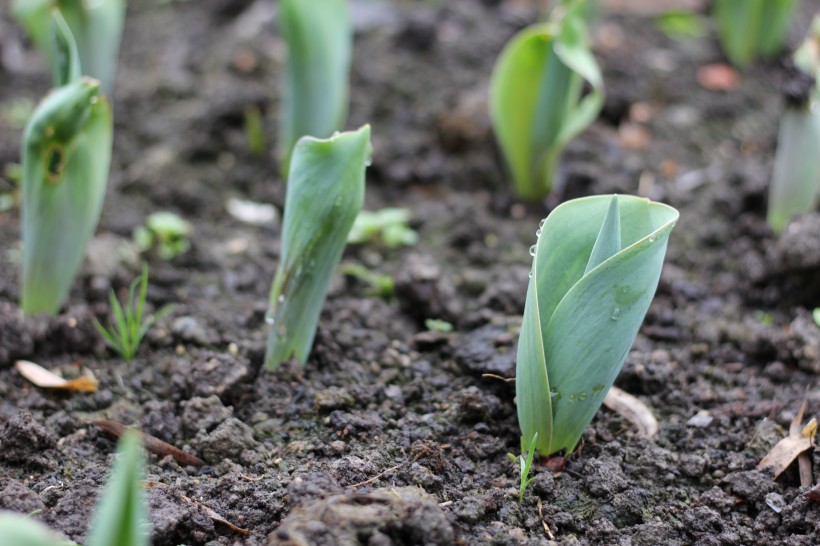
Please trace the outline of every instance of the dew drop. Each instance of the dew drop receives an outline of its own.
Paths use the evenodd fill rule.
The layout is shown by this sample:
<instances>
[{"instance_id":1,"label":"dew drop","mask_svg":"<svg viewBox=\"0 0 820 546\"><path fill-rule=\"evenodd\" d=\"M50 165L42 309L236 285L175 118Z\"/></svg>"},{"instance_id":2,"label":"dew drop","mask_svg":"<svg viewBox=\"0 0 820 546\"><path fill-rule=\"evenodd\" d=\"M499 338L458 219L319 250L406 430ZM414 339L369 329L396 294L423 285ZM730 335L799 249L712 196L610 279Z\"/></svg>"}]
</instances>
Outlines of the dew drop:
<instances>
[{"instance_id":1,"label":"dew drop","mask_svg":"<svg viewBox=\"0 0 820 546\"><path fill-rule=\"evenodd\" d=\"M582 391L583 392L578 393L577 398L579 401L583 401L586 400L587 397L587 393Z\"/></svg>"},{"instance_id":2,"label":"dew drop","mask_svg":"<svg viewBox=\"0 0 820 546\"><path fill-rule=\"evenodd\" d=\"M275 323L275 319L271 311L269 309L265 314L264 320L266 324L270 325L274 325Z\"/></svg>"},{"instance_id":3,"label":"dew drop","mask_svg":"<svg viewBox=\"0 0 820 546\"><path fill-rule=\"evenodd\" d=\"M542 229L544 226L546 219L542 219L539 223L539 229Z\"/></svg>"},{"instance_id":4,"label":"dew drop","mask_svg":"<svg viewBox=\"0 0 820 546\"><path fill-rule=\"evenodd\" d=\"M657 236L653 234L654 235L649 236L648 241L650 243L654 243L657 237Z\"/></svg>"},{"instance_id":5,"label":"dew drop","mask_svg":"<svg viewBox=\"0 0 820 546\"><path fill-rule=\"evenodd\" d=\"M529 252L531 256L535 256L537 247L536 245L532 245L529 250Z\"/></svg>"},{"instance_id":6,"label":"dew drop","mask_svg":"<svg viewBox=\"0 0 820 546\"><path fill-rule=\"evenodd\" d=\"M619 307L614 307L611 312L609 317L613 320L619 320L620 318L621 311Z\"/></svg>"},{"instance_id":7,"label":"dew drop","mask_svg":"<svg viewBox=\"0 0 820 546\"><path fill-rule=\"evenodd\" d=\"M569 400L571 401L575 400L575 394L570 394L568 397Z\"/></svg>"},{"instance_id":8,"label":"dew drop","mask_svg":"<svg viewBox=\"0 0 820 546\"><path fill-rule=\"evenodd\" d=\"M370 167L372 165L372 161L369 159L365 161L365 167Z\"/></svg>"},{"instance_id":9,"label":"dew drop","mask_svg":"<svg viewBox=\"0 0 820 546\"><path fill-rule=\"evenodd\" d=\"M540 227L536 232L536 237L539 238L542 232L542 230Z\"/></svg>"},{"instance_id":10,"label":"dew drop","mask_svg":"<svg viewBox=\"0 0 820 546\"><path fill-rule=\"evenodd\" d=\"M277 301L279 305L283 304L285 300L285 298L284 294L280 294L278 297Z\"/></svg>"},{"instance_id":11,"label":"dew drop","mask_svg":"<svg viewBox=\"0 0 820 546\"><path fill-rule=\"evenodd\" d=\"M599 392L603 390L604 386L603 384L597 384L592 387L592 391L595 393Z\"/></svg>"},{"instance_id":12,"label":"dew drop","mask_svg":"<svg viewBox=\"0 0 820 546\"><path fill-rule=\"evenodd\" d=\"M531 280L532 276L532 271L531 269L528 275L528 276Z\"/></svg>"}]
</instances>

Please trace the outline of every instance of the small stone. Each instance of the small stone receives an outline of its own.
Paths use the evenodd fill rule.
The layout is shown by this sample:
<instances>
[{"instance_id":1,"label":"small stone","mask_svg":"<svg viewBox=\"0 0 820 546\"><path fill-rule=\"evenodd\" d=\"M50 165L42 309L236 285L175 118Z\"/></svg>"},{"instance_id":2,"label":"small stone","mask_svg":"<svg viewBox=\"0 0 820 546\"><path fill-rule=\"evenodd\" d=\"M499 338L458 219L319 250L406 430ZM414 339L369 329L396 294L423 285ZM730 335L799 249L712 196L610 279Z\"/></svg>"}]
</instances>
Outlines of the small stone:
<instances>
[{"instance_id":1,"label":"small stone","mask_svg":"<svg viewBox=\"0 0 820 546\"><path fill-rule=\"evenodd\" d=\"M712 422L715 418L706 410L701 410L697 413L687 421L687 425L692 427L703 428L708 427Z\"/></svg>"}]
</instances>

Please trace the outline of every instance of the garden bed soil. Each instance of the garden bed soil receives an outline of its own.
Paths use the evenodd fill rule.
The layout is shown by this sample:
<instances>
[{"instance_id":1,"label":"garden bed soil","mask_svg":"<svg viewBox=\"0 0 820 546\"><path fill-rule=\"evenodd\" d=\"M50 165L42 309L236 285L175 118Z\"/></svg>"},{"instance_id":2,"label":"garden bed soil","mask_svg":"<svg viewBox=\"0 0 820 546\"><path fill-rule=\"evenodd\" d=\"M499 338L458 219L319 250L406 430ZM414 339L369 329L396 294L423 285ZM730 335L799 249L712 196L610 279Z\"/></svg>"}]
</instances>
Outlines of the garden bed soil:
<instances>
[{"instance_id":1,"label":"garden bed soil","mask_svg":"<svg viewBox=\"0 0 820 546\"><path fill-rule=\"evenodd\" d=\"M783 59L757 63L729 90L706 89L697 80L701 67L724 61L713 37L676 41L660 33L645 10L652 2L615 2L596 27L596 50L605 74L608 99L600 120L567 148L562 165L563 187L544 204L524 204L514 199L498 158L485 108L491 67L505 40L537 16L526 1L352 2L356 30L349 127L372 123L374 154L367 176L366 208L409 207L421 240L415 246L391 250L372 244L347 249L344 260L395 277L395 294L387 300L373 295L359 279L334 277L308 365L289 363L272 372L263 368L267 296L279 253L280 221L250 226L225 212L230 197L282 206L285 192L272 156L252 156L243 129L246 108L255 104L263 114L270 148L275 134L284 51L275 29L275 3L270 0L133 1L129 5L114 102L116 123L113 166L103 216L86 264L58 317L23 319L19 309L20 208L0 213L0 507L30 514L72 540L81 541L112 461L116 440L91 422L104 419L133 425L206 461L201 467L179 465L171 456L148 455L147 482L154 545L368 544L816 545L820 536L820 507L806 497L793 467L777 481L754 467L785 432L804 397L811 416L819 409L820 333L810 313L820 302L820 215L803 216L777 238L764 221L781 102ZM536 227L552 205L571 197L612 192L644 195L680 208L658 292L616 385L648 404L660 423L659 434L647 440L622 416L602 408L562 471L539 466L522 503L518 502L519 471L506 454L520 452L512 383L482 374L514 377L514 357ZM107 317L109 288L121 292L138 271L130 239L132 230L156 210L173 210L193 223L192 251L168 263L150 256L150 307L176 306L148 335L135 360L126 363L105 348L93 321ZM0 165L19 161L21 129L9 114L48 89L47 70L35 52L14 47L20 35L3 12ZM27 383L12 366L17 359L31 360L71 377L89 369L101 382L94 394L54 394ZM820 5L803 1L788 43L795 43ZM452 334L425 331L428 317L452 322Z\"/></svg>"}]
</instances>

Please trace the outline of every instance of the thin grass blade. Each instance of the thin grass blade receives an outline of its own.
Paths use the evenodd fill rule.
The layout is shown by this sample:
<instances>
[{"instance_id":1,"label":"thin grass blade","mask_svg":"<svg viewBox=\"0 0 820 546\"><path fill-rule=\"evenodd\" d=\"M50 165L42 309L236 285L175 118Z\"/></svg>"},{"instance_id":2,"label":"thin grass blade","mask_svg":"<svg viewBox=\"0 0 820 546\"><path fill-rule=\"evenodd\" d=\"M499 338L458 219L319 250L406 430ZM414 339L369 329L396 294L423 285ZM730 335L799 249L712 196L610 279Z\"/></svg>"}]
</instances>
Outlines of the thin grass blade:
<instances>
[{"instance_id":1,"label":"thin grass blade","mask_svg":"<svg viewBox=\"0 0 820 546\"><path fill-rule=\"evenodd\" d=\"M81 65L78 51L75 40L68 25L58 9L51 9L52 25L51 56L53 60L52 65L54 87L60 87L81 78Z\"/></svg>"}]
</instances>

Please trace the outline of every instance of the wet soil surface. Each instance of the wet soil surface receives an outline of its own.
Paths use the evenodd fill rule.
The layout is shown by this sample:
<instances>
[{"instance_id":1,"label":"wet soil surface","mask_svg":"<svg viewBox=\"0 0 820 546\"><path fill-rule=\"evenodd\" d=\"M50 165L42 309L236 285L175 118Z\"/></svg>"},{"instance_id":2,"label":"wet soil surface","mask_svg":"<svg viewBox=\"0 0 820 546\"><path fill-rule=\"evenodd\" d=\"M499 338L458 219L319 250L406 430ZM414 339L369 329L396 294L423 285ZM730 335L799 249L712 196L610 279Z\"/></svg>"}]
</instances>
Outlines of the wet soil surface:
<instances>
[{"instance_id":1,"label":"wet soil surface","mask_svg":"<svg viewBox=\"0 0 820 546\"><path fill-rule=\"evenodd\" d=\"M765 225L766 195L781 108L782 59L755 65L731 91L709 90L698 84L698 68L724 60L712 37L677 42L660 33L646 13L608 12L596 27L596 51L606 74L607 102L601 120L567 148L562 168L563 189L545 204L521 204L512 197L498 160L486 113L486 91L493 61L506 39L537 17L530 3L468 0L445 2L353 2L356 35L349 128L371 122L375 152L368 176L366 208L409 207L420 242L394 251L373 244L347 249L344 261L395 277L393 297L375 297L360 280L334 278L310 359L304 369L292 362L273 372L262 369L266 301L279 250L280 223L248 225L227 214L226 202L233 197L282 206L284 192L273 157L251 155L242 125L248 105L262 110L270 149L274 143L284 51L275 29L275 3L269 0L170 2L130 1L115 97L116 132L113 169L101 225L67 304L56 318L23 319L18 306L19 208L0 214L0 508L29 513L73 540L83 540L96 497L107 476L116 440L90 422L105 419L133 425L204 460L205 466L183 466L171 457L149 456L147 475L154 545L436 544L813 545L820 535L820 508L804 496L794 468L776 481L754 467L785 431L805 396L811 414L819 408L820 332L810 313L820 302L820 215L800 217L778 238ZM621 416L602 408L584 436L582 447L560 472L539 466L522 504L518 502L518 470L506 454L520 451L512 384L482 374L511 377L535 229L552 205L569 197L610 192L641 194L681 209L658 292L616 385L644 400L660 421L660 433L646 440ZM176 306L149 334L136 359L127 363L106 350L92 323L106 317L108 289L123 290L137 273L130 232L156 210L173 210L193 223L192 251L167 263L150 255L150 307ZM32 51L14 49L17 31L2 17L4 53L0 106L5 114L45 93L48 81L44 65ZM90 369L101 383L94 394L55 394L33 387L12 368L16 359L28 359L72 377ZM0 165L18 161L20 129L10 114L0 120ZM818 2L804 2L789 43L803 33ZM455 331L445 334L425 331L428 317L450 321Z\"/></svg>"}]
</instances>

